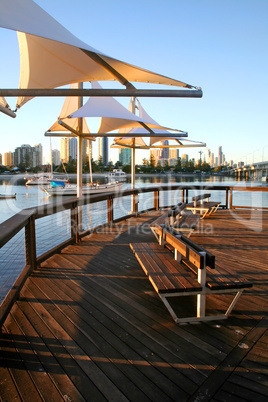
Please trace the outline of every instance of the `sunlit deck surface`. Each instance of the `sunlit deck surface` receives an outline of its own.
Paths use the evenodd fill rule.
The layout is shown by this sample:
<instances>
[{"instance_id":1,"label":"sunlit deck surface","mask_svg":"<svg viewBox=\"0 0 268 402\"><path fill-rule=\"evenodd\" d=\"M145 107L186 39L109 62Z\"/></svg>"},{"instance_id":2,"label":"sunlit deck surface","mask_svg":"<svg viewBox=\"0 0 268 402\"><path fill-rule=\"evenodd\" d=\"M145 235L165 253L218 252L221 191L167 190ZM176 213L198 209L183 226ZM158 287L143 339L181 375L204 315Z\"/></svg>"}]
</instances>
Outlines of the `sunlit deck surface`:
<instances>
[{"instance_id":1,"label":"sunlit deck surface","mask_svg":"<svg viewBox=\"0 0 268 402\"><path fill-rule=\"evenodd\" d=\"M12 401L18 400L33 401L43 400L56 401L60 400L75 401L85 400L96 401L172 401L268 401L267 273L268 249L268 212L222 210L200 222L199 229L191 238L214 253L218 259L253 282L254 286L244 292L228 320L196 324L176 325L149 282L129 246L131 242L157 241L149 229L149 223L160 213L152 212L124 221L85 238L78 245L70 246L48 260L28 279L2 330L1 341L0 393L3 400ZM208 301L208 307L222 310L229 296L212 296ZM191 300L180 298L176 308L183 312L189 307Z\"/></svg>"}]
</instances>

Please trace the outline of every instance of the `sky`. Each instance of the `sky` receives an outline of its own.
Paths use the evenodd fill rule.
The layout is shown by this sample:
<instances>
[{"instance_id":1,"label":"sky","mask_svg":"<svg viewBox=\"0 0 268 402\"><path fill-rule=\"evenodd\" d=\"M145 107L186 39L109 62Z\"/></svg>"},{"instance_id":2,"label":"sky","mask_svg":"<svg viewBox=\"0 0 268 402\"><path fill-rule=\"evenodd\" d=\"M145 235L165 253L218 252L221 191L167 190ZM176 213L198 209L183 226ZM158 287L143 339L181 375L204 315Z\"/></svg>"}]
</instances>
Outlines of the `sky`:
<instances>
[{"instance_id":1,"label":"sky","mask_svg":"<svg viewBox=\"0 0 268 402\"><path fill-rule=\"evenodd\" d=\"M133 2L122 0L100 0L96 2L85 0L36 0L35 2L81 40L104 53L118 59L192 85L201 87L203 91L203 98L139 98L140 102L149 115L161 125L187 131L190 139L204 142L216 155L220 144L227 160L242 161L249 163L268 160L267 98L268 88L268 0L137 0ZM11 151L22 144L42 144L47 156L50 147L49 138L44 137L44 132L55 122L64 102L64 98L35 98L26 103L18 112L15 120L0 112L0 153ZM19 81L19 53L16 32L0 28L0 50L2 55L0 65L0 88L17 88ZM189 157L199 159L199 150L205 152L205 148L186 148L180 150L180 154L187 153ZM137 163L142 163L143 158L149 158L149 151L138 151L136 157ZM88 127L94 133L98 127L97 122L87 118ZM109 160L118 161L118 150L109 150ZM15 108L16 98L6 98L11 108ZM129 102L128 98L116 98L121 103L127 107ZM59 139L52 139L52 148L59 148ZM102 86L108 88L122 86L101 82ZM97 145L93 144L93 158L97 160ZM143 84L134 84L138 88L149 88Z\"/></svg>"}]
</instances>

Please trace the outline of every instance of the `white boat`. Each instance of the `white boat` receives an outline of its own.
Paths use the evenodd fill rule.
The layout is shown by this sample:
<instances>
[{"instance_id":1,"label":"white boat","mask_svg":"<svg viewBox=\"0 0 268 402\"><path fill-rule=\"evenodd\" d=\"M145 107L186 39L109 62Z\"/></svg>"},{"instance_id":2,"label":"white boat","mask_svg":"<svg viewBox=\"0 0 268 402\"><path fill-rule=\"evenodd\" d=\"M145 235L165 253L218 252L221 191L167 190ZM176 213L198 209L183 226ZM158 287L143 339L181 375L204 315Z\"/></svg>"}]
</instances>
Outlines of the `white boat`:
<instances>
[{"instance_id":1,"label":"white boat","mask_svg":"<svg viewBox=\"0 0 268 402\"><path fill-rule=\"evenodd\" d=\"M106 177L108 178L108 182L114 182L112 181L122 182L126 181L126 179L127 177L125 172L121 169L113 169L113 171L109 172L107 176Z\"/></svg>"},{"instance_id":2,"label":"white boat","mask_svg":"<svg viewBox=\"0 0 268 402\"><path fill-rule=\"evenodd\" d=\"M51 176L49 175L41 175L43 176L37 175L33 175L35 176L25 177L26 181L27 180L25 184L26 186L31 185L48 185L51 178Z\"/></svg>"},{"instance_id":3,"label":"white boat","mask_svg":"<svg viewBox=\"0 0 268 402\"><path fill-rule=\"evenodd\" d=\"M51 181L54 180L52 181L68 182L68 179L61 179L53 178L53 176L49 175L37 176L39 175L35 175L33 176L28 178L28 179L25 184L26 186L33 185L43 186L50 185Z\"/></svg>"},{"instance_id":4,"label":"white boat","mask_svg":"<svg viewBox=\"0 0 268 402\"><path fill-rule=\"evenodd\" d=\"M0 199L16 199L16 193L14 194L0 194Z\"/></svg>"},{"instance_id":5,"label":"white boat","mask_svg":"<svg viewBox=\"0 0 268 402\"><path fill-rule=\"evenodd\" d=\"M82 186L82 195L91 195L112 192L117 192L122 189L123 183L116 182L112 183L100 184L93 182ZM77 185L73 184L68 184L59 181L55 182L52 180L50 186L45 188L40 188L50 196L77 196Z\"/></svg>"}]
</instances>

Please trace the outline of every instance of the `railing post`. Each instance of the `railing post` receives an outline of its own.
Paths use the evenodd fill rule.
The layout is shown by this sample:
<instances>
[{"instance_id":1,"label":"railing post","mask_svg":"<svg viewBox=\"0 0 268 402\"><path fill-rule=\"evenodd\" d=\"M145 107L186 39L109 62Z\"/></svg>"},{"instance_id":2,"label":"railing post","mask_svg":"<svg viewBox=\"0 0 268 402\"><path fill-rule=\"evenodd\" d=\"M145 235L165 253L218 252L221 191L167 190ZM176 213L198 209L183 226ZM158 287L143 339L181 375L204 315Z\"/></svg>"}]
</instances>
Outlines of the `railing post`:
<instances>
[{"instance_id":1,"label":"railing post","mask_svg":"<svg viewBox=\"0 0 268 402\"><path fill-rule=\"evenodd\" d=\"M154 191L154 208L157 212L159 209L159 190L155 190L157 191Z\"/></svg>"},{"instance_id":2,"label":"railing post","mask_svg":"<svg viewBox=\"0 0 268 402\"><path fill-rule=\"evenodd\" d=\"M181 192L181 201L183 204L184 200L184 189L182 189Z\"/></svg>"},{"instance_id":3,"label":"railing post","mask_svg":"<svg viewBox=\"0 0 268 402\"><path fill-rule=\"evenodd\" d=\"M228 196L229 190L227 187L226 192L226 202L225 200L226 209L230 209L228 207Z\"/></svg>"},{"instance_id":4,"label":"railing post","mask_svg":"<svg viewBox=\"0 0 268 402\"><path fill-rule=\"evenodd\" d=\"M233 209L232 205L233 201L232 202L233 196L233 188L230 188L230 192L229 207L231 209Z\"/></svg>"},{"instance_id":5,"label":"railing post","mask_svg":"<svg viewBox=\"0 0 268 402\"><path fill-rule=\"evenodd\" d=\"M78 243L79 241L79 233L78 228L79 224L78 219L79 219L78 208L75 204L71 209L71 215L70 220L71 218L71 238L73 238L75 243Z\"/></svg>"},{"instance_id":6,"label":"railing post","mask_svg":"<svg viewBox=\"0 0 268 402\"><path fill-rule=\"evenodd\" d=\"M189 188L185 189L185 201L184 202L188 203L188 189Z\"/></svg>"},{"instance_id":7,"label":"railing post","mask_svg":"<svg viewBox=\"0 0 268 402\"><path fill-rule=\"evenodd\" d=\"M31 266L31 270L35 270L37 268L36 253L36 246L35 225L35 219L32 217L30 217L25 227L25 253L26 265L27 265Z\"/></svg>"},{"instance_id":8,"label":"railing post","mask_svg":"<svg viewBox=\"0 0 268 402\"><path fill-rule=\"evenodd\" d=\"M112 197L107 199L107 217L108 223L112 223L114 219L114 212L113 203L113 199Z\"/></svg>"}]
</instances>

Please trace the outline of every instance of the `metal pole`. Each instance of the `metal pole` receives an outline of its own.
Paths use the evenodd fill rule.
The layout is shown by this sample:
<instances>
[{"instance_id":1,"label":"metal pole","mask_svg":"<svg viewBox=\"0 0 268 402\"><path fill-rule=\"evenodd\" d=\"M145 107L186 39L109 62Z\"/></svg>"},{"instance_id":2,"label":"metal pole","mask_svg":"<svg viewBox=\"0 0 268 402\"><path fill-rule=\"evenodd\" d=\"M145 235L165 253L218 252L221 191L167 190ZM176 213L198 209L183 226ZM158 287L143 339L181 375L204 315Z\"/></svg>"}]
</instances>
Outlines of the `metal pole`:
<instances>
[{"instance_id":1,"label":"metal pole","mask_svg":"<svg viewBox=\"0 0 268 402\"><path fill-rule=\"evenodd\" d=\"M131 189L134 189L135 187L135 137L133 140L132 146L131 165ZM132 196L132 212L136 212L136 196L134 193ZM135 99L133 96L131 99L131 111L134 115L135 113Z\"/></svg>"},{"instance_id":2,"label":"metal pole","mask_svg":"<svg viewBox=\"0 0 268 402\"><path fill-rule=\"evenodd\" d=\"M82 196L82 146L83 138L80 136L78 136L77 151L77 196L78 198ZM78 132L81 133L83 132L83 126L82 128L83 122L83 118L79 118L78 121ZM78 99L78 108L81 108L83 105L83 99L81 95ZM79 83L79 89L83 89L83 83Z\"/></svg>"},{"instance_id":3,"label":"metal pole","mask_svg":"<svg viewBox=\"0 0 268 402\"><path fill-rule=\"evenodd\" d=\"M173 89L169 90L159 89L154 90L132 89L64 89L0 89L0 96L5 97L15 97L19 96L34 97L50 97L54 96L58 97L75 96L84 96L88 97L92 96L119 97L165 97L176 98L180 97L187 98L201 98L203 95L202 90L199 88L192 90L189 89L185 90L179 90Z\"/></svg>"},{"instance_id":4,"label":"metal pole","mask_svg":"<svg viewBox=\"0 0 268 402\"><path fill-rule=\"evenodd\" d=\"M0 112L1 112L13 118L17 117L16 116L16 114L8 108L6 107L2 107L4 106L0 105Z\"/></svg>"}]
</instances>

